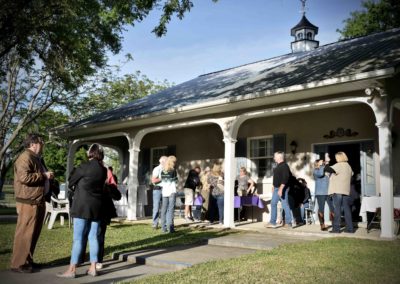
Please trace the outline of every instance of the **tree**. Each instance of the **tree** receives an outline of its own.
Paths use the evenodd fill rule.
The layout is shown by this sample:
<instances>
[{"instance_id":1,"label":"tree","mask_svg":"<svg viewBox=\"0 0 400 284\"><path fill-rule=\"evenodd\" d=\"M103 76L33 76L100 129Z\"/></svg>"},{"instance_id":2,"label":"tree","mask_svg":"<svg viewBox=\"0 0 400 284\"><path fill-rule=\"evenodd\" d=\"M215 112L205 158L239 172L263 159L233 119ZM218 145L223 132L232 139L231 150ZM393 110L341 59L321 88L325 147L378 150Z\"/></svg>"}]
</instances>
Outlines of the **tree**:
<instances>
[{"instance_id":1,"label":"tree","mask_svg":"<svg viewBox=\"0 0 400 284\"><path fill-rule=\"evenodd\" d=\"M139 71L132 74L126 74L122 76L115 76L116 72L111 69L107 69L104 73L98 76L93 84L92 82L93 88L88 88L87 94L80 96L75 100L67 104L73 120L79 120L98 113L123 105L132 101L160 91L170 87L174 85L166 80L162 82L157 82L153 81Z\"/></svg>"},{"instance_id":2,"label":"tree","mask_svg":"<svg viewBox=\"0 0 400 284\"><path fill-rule=\"evenodd\" d=\"M338 29L336 30L341 34L341 38L347 39L367 35L376 32L378 32L400 27L400 1L396 0L382 0L378 1L369 0L361 2L364 9L364 11L356 11L351 13L351 17L343 21L346 24L342 30Z\"/></svg>"},{"instance_id":3,"label":"tree","mask_svg":"<svg viewBox=\"0 0 400 284\"><path fill-rule=\"evenodd\" d=\"M0 0L0 93L1 97L0 120L0 193L7 168L19 147L10 148L17 140L23 130L27 128L54 104L64 104L79 94L80 88L85 82L87 78L106 65L107 59L107 50L117 54L121 50L122 32L125 25L132 25L142 20L154 9L163 9L159 24L153 31L158 37L163 35L167 32L166 25L174 14L180 19L193 7L192 0L121 0L117 1L95 0L78 0L74 1L60 0L24 0L14 1Z\"/></svg>"}]
</instances>

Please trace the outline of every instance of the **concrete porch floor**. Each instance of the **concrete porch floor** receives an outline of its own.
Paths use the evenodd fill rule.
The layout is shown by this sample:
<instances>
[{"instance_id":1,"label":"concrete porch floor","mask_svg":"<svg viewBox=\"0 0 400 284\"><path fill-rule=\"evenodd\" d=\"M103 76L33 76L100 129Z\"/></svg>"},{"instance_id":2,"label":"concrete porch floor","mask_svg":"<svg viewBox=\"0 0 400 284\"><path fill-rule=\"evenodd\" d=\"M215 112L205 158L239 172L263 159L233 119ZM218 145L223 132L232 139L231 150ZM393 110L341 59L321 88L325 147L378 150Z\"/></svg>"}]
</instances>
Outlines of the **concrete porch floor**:
<instances>
[{"instance_id":1,"label":"concrete porch floor","mask_svg":"<svg viewBox=\"0 0 400 284\"><path fill-rule=\"evenodd\" d=\"M235 222L235 230L263 233L299 236L303 236L304 238L311 237L346 237L377 240L388 240L380 237L381 232L379 228L374 226L368 233L366 229L366 223L354 223L355 233L351 234L347 233L333 234L329 232L331 229L330 222L326 223L329 226L327 231L321 231L319 224L302 225L289 229L279 227L274 229L264 227L268 223L257 221L242 221L240 222ZM184 218L178 216L174 218L174 223L177 228L183 226L204 228L223 229L226 227L218 224L210 224L206 222L186 222ZM127 221L120 219L120 221L124 222L146 223L150 225L151 223L151 219L143 219L135 221ZM396 238L400 238L400 234L394 237Z\"/></svg>"}]
</instances>

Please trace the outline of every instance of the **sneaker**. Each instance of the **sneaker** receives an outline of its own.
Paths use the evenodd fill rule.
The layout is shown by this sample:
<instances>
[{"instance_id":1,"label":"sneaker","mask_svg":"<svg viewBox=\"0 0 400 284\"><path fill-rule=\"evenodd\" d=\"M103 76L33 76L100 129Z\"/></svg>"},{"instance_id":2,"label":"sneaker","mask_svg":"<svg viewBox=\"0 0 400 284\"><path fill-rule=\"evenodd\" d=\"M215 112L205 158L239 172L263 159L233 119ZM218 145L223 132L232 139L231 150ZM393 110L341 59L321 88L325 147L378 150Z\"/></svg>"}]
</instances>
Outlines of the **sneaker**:
<instances>
[{"instance_id":1,"label":"sneaker","mask_svg":"<svg viewBox=\"0 0 400 284\"><path fill-rule=\"evenodd\" d=\"M282 228L287 229L292 229L293 228L292 224L284 224L282 227Z\"/></svg>"},{"instance_id":2,"label":"sneaker","mask_svg":"<svg viewBox=\"0 0 400 284\"><path fill-rule=\"evenodd\" d=\"M99 270L103 268L103 264L101 263L96 263L96 269Z\"/></svg>"},{"instance_id":3,"label":"sneaker","mask_svg":"<svg viewBox=\"0 0 400 284\"><path fill-rule=\"evenodd\" d=\"M276 224L269 223L264 226L267 228L276 228L280 227Z\"/></svg>"},{"instance_id":4,"label":"sneaker","mask_svg":"<svg viewBox=\"0 0 400 284\"><path fill-rule=\"evenodd\" d=\"M192 222L192 221L189 217L185 217L185 222L188 223Z\"/></svg>"}]
</instances>

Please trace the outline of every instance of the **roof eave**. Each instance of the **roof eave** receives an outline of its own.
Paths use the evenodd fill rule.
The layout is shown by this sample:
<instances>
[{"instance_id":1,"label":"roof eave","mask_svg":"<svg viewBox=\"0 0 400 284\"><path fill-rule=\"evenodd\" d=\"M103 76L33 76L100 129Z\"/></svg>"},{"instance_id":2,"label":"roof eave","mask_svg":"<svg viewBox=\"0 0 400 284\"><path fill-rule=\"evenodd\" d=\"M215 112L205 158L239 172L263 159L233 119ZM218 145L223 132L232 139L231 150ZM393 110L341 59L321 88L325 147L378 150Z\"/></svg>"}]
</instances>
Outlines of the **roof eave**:
<instances>
[{"instance_id":1,"label":"roof eave","mask_svg":"<svg viewBox=\"0 0 400 284\"><path fill-rule=\"evenodd\" d=\"M177 115L190 112L194 116L202 110L206 109L215 108L229 104L253 100L272 98L280 95L293 93L302 91L303 92L313 89L330 87L336 85L340 85L369 80L375 80L387 78L397 73L396 68L390 67L391 68L377 70L351 75L311 82L304 84L293 85L293 86L251 93L240 96L207 101L180 107L172 108L138 116L134 116L101 123L89 124L77 127L56 128L53 132L56 134L65 137L73 137L89 130L102 129L102 131L110 131L114 126L118 125L118 130L122 127L132 127L156 123L162 116L162 122L167 122L166 116L170 116L169 120L181 119ZM293 97L289 100L294 101L299 98ZM246 106L240 108L248 108L247 103ZM324 96L323 92L320 93Z\"/></svg>"}]
</instances>

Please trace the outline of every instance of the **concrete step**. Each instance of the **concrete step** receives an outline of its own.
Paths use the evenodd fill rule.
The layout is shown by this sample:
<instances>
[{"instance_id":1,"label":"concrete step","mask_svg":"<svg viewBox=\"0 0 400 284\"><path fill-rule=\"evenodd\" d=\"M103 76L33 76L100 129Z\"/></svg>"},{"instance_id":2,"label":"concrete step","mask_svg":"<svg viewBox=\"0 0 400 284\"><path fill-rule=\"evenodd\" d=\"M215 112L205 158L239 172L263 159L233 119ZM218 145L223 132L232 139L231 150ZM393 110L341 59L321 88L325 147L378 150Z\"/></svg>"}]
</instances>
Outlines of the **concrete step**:
<instances>
[{"instance_id":1,"label":"concrete step","mask_svg":"<svg viewBox=\"0 0 400 284\"><path fill-rule=\"evenodd\" d=\"M273 232L269 233L253 233L249 233L237 234L229 235L217 238L209 239L208 244L216 246L223 246L230 247L251 249L258 250L269 250L277 247L283 244L291 243L295 243L315 240L320 238L318 237L305 237L300 235L290 234L274 234Z\"/></svg>"},{"instance_id":2,"label":"concrete step","mask_svg":"<svg viewBox=\"0 0 400 284\"><path fill-rule=\"evenodd\" d=\"M190 267L196 264L215 260L232 258L248 254L254 253L255 249L237 248L231 248L223 246L205 245L193 245L189 246L180 246L168 248L149 250L138 251L119 255L119 259L126 259L126 261L130 263L141 264L170 269L179 270Z\"/></svg>"}]
</instances>

